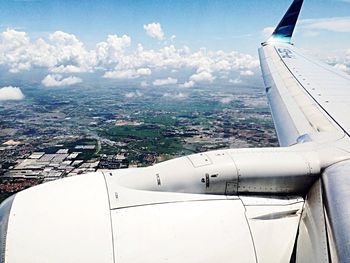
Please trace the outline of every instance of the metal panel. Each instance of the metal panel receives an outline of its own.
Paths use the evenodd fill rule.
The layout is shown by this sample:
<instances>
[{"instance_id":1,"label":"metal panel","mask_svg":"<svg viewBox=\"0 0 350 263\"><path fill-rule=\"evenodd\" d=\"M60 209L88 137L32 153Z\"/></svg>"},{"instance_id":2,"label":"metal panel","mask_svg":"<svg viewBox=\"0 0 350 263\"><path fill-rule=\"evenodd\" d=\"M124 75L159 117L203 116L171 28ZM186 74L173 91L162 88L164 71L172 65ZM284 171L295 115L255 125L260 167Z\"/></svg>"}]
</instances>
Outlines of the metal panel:
<instances>
[{"instance_id":1,"label":"metal panel","mask_svg":"<svg viewBox=\"0 0 350 263\"><path fill-rule=\"evenodd\" d=\"M98 173L67 178L28 189L17 194L12 206L9 219L7 236L5 262L46 263L75 263L79 262L90 263L114 263L110 212L106 187L103 175Z\"/></svg>"},{"instance_id":2,"label":"metal panel","mask_svg":"<svg viewBox=\"0 0 350 263\"><path fill-rule=\"evenodd\" d=\"M149 191L133 189L121 186L118 183L118 174L116 170L114 174L115 175L111 176L106 171L104 174L108 190L109 195L110 209L117 209L129 207L149 205L181 202L194 201L217 200L226 200L226 197L222 195L205 195L195 194L177 193L171 192ZM132 170L137 173L137 169L129 169Z\"/></svg>"},{"instance_id":3,"label":"metal panel","mask_svg":"<svg viewBox=\"0 0 350 263\"><path fill-rule=\"evenodd\" d=\"M296 263L329 263L328 253L328 249L326 229L325 222L323 202L322 198L321 179L318 179L312 187L307 195L299 228L299 233L297 242Z\"/></svg>"},{"instance_id":4,"label":"metal panel","mask_svg":"<svg viewBox=\"0 0 350 263\"><path fill-rule=\"evenodd\" d=\"M105 174L109 189L111 186L128 188L139 190L163 192L203 194L230 195L240 193L257 193L261 194L266 193L292 194L306 193L316 179L317 179L324 164L320 153L309 149L306 143L287 148L234 149L230 150L221 150L204 153L211 160L211 164L198 167L194 167L187 157L182 157L157 164L151 167L111 171ZM332 149L327 151L333 153ZM198 158L193 155L190 157Z\"/></svg>"},{"instance_id":5,"label":"metal panel","mask_svg":"<svg viewBox=\"0 0 350 263\"><path fill-rule=\"evenodd\" d=\"M190 160L194 167L199 167L208 165L212 164L212 163L208 156L204 153L200 153L200 154L191 155L187 157Z\"/></svg>"},{"instance_id":6,"label":"metal panel","mask_svg":"<svg viewBox=\"0 0 350 263\"><path fill-rule=\"evenodd\" d=\"M15 195L13 195L1 203L0 208L0 262L5 262L6 242L7 233L8 227L8 222L12 205L15 197Z\"/></svg>"},{"instance_id":7,"label":"metal panel","mask_svg":"<svg viewBox=\"0 0 350 263\"><path fill-rule=\"evenodd\" d=\"M246 210L246 215L253 238L258 260L259 263L272 263L289 262L292 254L298 227L298 225L304 201L302 198L289 197L241 197L241 198Z\"/></svg>"},{"instance_id":8,"label":"metal panel","mask_svg":"<svg viewBox=\"0 0 350 263\"><path fill-rule=\"evenodd\" d=\"M174 203L136 207L113 210L112 215L114 234L116 258L117 263L183 263L210 263L217 262L224 263L239 262L244 263L256 262L254 247L245 215L245 210L240 200L228 200L224 201L209 201Z\"/></svg>"},{"instance_id":9,"label":"metal panel","mask_svg":"<svg viewBox=\"0 0 350 263\"><path fill-rule=\"evenodd\" d=\"M296 140L301 134L296 127L297 125L293 119L291 114L288 108L292 105L287 105L280 94L286 93L283 89L285 90L284 83L280 81L276 80L276 78L280 79L279 75L278 70L274 64L272 57L274 53L269 46L259 49L259 53L261 68L265 84L266 90L267 95L276 130L279 142L281 146L287 146L292 144L296 142ZM302 121L302 125L303 124L308 122Z\"/></svg>"},{"instance_id":10,"label":"metal panel","mask_svg":"<svg viewBox=\"0 0 350 263\"><path fill-rule=\"evenodd\" d=\"M329 225L329 237L331 256L334 259L338 262L350 262L350 206L349 202L350 198L350 161L344 161L327 168L323 174L322 179L324 190L324 197L326 208L326 218ZM333 247L335 251L332 250Z\"/></svg>"},{"instance_id":11,"label":"metal panel","mask_svg":"<svg viewBox=\"0 0 350 263\"><path fill-rule=\"evenodd\" d=\"M344 109L349 109L350 101L350 92L348 88L350 84L350 77L336 71L328 66L321 63L315 62L302 55L294 46L289 44L277 43L277 44L265 44L259 51L261 66L267 93L277 133L281 146L286 146L296 143L298 137L306 134L321 133L319 132L338 134L338 138L341 138L344 132L350 129L350 122Z\"/></svg>"},{"instance_id":12,"label":"metal panel","mask_svg":"<svg viewBox=\"0 0 350 263\"><path fill-rule=\"evenodd\" d=\"M309 154L296 151L291 148L269 148L228 150L236 165L238 173L238 193L302 193L306 191L316 179L320 171L320 164L317 156L311 153Z\"/></svg>"},{"instance_id":13,"label":"metal panel","mask_svg":"<svg viewBox=\"0 0 350 263\"><path fill-rule=\"evenodd\" d=\"M313 99L324 112L331 118L333 123L337 123L347 134L350 134L350 121L348 117L348 113L350 109L350 76L328 65L309 58L293 46L287 48L292 52L296 59L286 59L282 58L287 67L303 88ZM314 124L320 129L330 130L331 128L325 124L327 123L319 121Z\"/></svg>"},{"instance_id":14,"label":"metal panel","mask_svg":"<svg viewBox=\"0 0 350 263\"><path fill-rule=\"evenodd\" d=\"M201 154L197 154L186 157L182 157L163 162L150 167L144 168L130 169L111 171L111 175L106 177L110 181L114 181L113 184L129 188L141 190L168 192L205 194L219 194L224 195L226 190L226 182L232 182L237 181L237 171L234 163L227 151L214 151ZM195 165L193 164L192 160L196 160Z\"/></svg>"}]
</instances>

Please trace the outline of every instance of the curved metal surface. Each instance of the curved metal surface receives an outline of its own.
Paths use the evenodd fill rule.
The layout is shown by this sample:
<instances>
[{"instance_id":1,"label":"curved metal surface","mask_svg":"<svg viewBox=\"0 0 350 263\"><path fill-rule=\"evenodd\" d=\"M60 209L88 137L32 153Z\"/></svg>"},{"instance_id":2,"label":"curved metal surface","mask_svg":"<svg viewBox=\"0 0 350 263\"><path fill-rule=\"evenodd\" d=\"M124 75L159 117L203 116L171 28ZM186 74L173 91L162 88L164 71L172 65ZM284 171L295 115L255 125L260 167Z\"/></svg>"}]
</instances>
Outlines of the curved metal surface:
<instances>
[{"instance_id":1,"label":"curved metal surface","mask_svg":"<svg viewBox=\"0 0 350 263\"><path fill-rule=\"evenodd\" d=\"M75 263L79 262L90 263L114 263L113 239L110 210L107 191L104 178L101 173L94 173L75 176L39 185L18 193L12 206L7 229L5 263Z\"/></svg>"},{"instance_id":2,"label":"curved metal surface","mask_svg":"<svg viewBox=\"0 0 350 263\"><path fill-rule=\"evenodd\" d=\"M178 158L163 162L150 167L111 171L107 177L117 185L138 190L200 194L230 195L241 194L306 194L308 190L319 176L322 168L323 163L318 153L309 149L308 147L296 147L244 149L233 149L212 151Z\"/></svg>"},{"instance_id":3,"label":"curved metal surface","mask_svg":"<svg viewBox=\"0 0 350 263\"><path fill-rule=\"evenodd\" d=\"M0 208L0 262L3 263L5 262L6 240L7 232L9 217L11 209L15 196L16 195L13 195L1 203Z\"/></svg>"},{"instance_id":4,"label":"curved metal surface","mask_svg":"<svg viewBox=\"0 0 350 263\"><path fill-rule=\"evenodd\" d=\"M326 210L326 217L328 224L328 236L330 244L330 250L332 262L350 262L350 202L349 204L350 196L350 161L345 161L334 165L326 169L322 176L324 191L324 198ZM335 250L331 249L335 247Z\"/></svg>"},{"instance_id":5,"label":"curved metal surface","mask_svg":"<svg viewBox=\"0 0 350 263\"><path fill-rule=\"evenodd\" d=\"M297 263L329 263L328 251L328 247L324 213L324 207L322 197L321 179L318 179L315 183L311 188L307 195L299 227L299 233L297 241L296 260Z\"/></svg>"}]
</instances>

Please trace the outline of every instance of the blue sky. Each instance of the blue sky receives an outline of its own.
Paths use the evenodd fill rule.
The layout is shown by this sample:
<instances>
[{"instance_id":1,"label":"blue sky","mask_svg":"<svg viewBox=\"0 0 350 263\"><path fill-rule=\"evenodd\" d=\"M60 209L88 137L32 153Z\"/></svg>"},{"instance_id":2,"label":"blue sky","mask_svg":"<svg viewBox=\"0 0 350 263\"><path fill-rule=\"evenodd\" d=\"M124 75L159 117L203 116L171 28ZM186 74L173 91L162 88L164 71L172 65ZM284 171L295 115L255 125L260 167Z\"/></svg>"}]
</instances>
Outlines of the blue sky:
<instances>
[{"instance_id":1,"label":"blue sky","mask_svg":"<svg viewBox=\"0 0 350 263\"><path fill-rule=\"evenodd\" d=\"M171 85L181 88L191 88L199 85L220 83L249 85L256 82L260 77L257 50L261 42L265 40L291 4L291 0L135 0L94 1L61 0L3 0L0 6L0 72L6 73L8 79L16 79L38 70L43 74L36 74L36 82L46 87L69 86L80 85L85 82L82 74L96 73L96 78L111 79L115 81L134 82L143 87ZM305 0L299 23L296 30L294 40L297 46L345 71L350 73L350 0ZM8 80L6 85L11 85Z\"/></svg>"},{"instance_id":2,"label":"blue sky","mask_svg":"<svg viewBox=\"0 0 350 263\"><path fill-rule=\"evenodd\" d=\"M276 25L291 2L290 0L204 0L139 0L109 1L101 0L97 1L61 0L40 1L30 0L9 0L1 2L0 14L1 20L0 24L2 29L9 27L25 31L33 37L44 36L49 32L59 30L77 35L89 48L103 39L109 34L126 34L132 37L134 43L140 42L147 46L155 46L160 43L151 40L144 34L143 25L152 22L160 22L166 35L176 35L176 44L184 44L193 48L206 47L211 49L238 50L244 52L254 53L262 37L261 32L263 28ZM350 3L338 0L306 0L301 15L300 19L309 19L350 16ZM300 39L301 44L307 41L322 47L327 45L321 44L329 32L325 32L317 37L309 37L304 41ZM347 45L349 45L349 33L338 33L333 40L332 47L345 47L336 40L348 40ZM297 35L295 40L300 40Z\"/></svg>"}]
</instances>

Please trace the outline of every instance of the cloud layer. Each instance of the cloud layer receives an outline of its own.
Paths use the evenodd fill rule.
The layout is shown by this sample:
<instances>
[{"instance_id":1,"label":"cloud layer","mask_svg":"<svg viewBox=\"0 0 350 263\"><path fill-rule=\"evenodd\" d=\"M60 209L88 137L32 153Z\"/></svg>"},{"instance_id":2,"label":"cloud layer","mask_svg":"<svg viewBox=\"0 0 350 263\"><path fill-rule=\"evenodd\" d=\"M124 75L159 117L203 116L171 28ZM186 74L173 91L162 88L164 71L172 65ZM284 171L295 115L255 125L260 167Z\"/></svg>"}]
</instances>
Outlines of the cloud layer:
<instances>
[{"instance_id":1,"label":"cloud layer","mask_svg":"<svg viewBox=\"0 0 350 263\"><path fill-rule=\"evenodd\" d=\"M211 51L204 48L194 51L190 50L187 46L177 47L173 44L169 45L164 41L159 49L146 49L142 44L132 45L131 37L127 35L108 35L105 41L97 43L93 49L88 49L75 35L60 31L48 34L47 38L31 39L27 33L11 29L8 29L0 34L0 65L4 66L12 73L18 73L35 69L42 69L48 74L42 81L43 85L48 87L74 85L83 80L71 74L86 73L100 73L101 77L121 80L140 79L144 86L151 84L158 86L171 84L189 88L204 83L210 83L218 79L229 83L229 79L236 78L240 75L247 78L255 73L259 65L257 58L250 55L237 52ZM159 23L152 23L144 26L146 33L156 39L163 40L165 35ZM175 40L175 35L170 39Z\"/></svg>"},{"instance_id":2,"label":"cloud layer","mask_svg":"<svg viewBox=\"0 0 350 263\"><path fill-rule=\"evenodd\" d=\"M350 33L350 15L345 17L320 18L318 19L303 19L298 22L298 28L303 34L305 36L313 37L319 35L320 31L328 31L340 33ZM262 34L264 38L268 38L274 32L275 26L267 27L262 30Z\"/></svg>"},{"instance_id":3,"label":"cloud layer","mask_svg":"<svg viewBox=\"0 0 350 263\"><path fill-rule=\"evenodd\" d=\"M305 29L312 30L324 30L336 32L346 32L346 33L350 32L350 16L346 17L335 17L331 18L313 19L305 19L300 21L300 26Z\"/></svg>"},{"instance_id":4,"label":"cloud layer","mask_svg":"<svg viewBox=\"0 0 350 263\"><path fill-rule=\"evenodd\" d=\"M17 87L8 86L6 87L0 88L0 101L9 100L21 100L24 98L24 94L22 93L21 89Z\"/></svg>"}]
</instances>

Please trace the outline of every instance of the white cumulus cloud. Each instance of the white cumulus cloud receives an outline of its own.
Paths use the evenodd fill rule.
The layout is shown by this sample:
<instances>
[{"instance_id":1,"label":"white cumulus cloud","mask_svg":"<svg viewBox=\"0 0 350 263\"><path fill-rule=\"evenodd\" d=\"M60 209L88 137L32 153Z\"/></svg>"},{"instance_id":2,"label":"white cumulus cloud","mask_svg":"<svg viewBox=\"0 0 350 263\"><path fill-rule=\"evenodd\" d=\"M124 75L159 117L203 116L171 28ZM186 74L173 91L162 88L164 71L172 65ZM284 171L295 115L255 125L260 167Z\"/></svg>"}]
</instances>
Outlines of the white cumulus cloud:
<instances>
[{"instance_id":1,"label":"white cumulus cloud","mask_svg":"<svg viewBox=\"0 0 350 263\"><path fill-rule=\"evenodd\" d=\"M65 86L69 86L83 82L81 81L83 80L79 78L74 76L70 76L65 78L62 77L64 76L57 74L48 74L42 81L42 85L43 85L46 87L52 87Z\"/></svg>"},{"instance_id":2,"label":"white cumulus cloud","mask_svg":"<svg viewBox=\"0 0 350 263\"><path fill-rule=\"evenodd\" d=\"M346 64L342 64L338 63L334 65L335 68L346 73L349 73L350 75L350 66L349 68Z\"/></svg>"},{"instance_id":3,"label":"white cumulus cloud","mask_svg":"<svg viewBox=\"0 0 350 263\"><path fill-rule=\"evenodd\" d=\"M267 27L262 30L262 34L265 40L266 39L267 39L271 36L275 29L275 27Z\"/></svg>"},{"instance_id":4,"label":"white cumulus cloud","mask_svg":"<svg viewBox=\"0 0 350 263\"><path fill-rule=\"evenodd\" d=\"M162 24L153 22L154 23L147 24L143 26L145 31L147 35L153 38L155 38L159 40L164 40L164 33L161 27L161 25Z\"/></svg>"},{"instance_id":5,"label":"white cumulus cloud","mask_svg":"<svg viewBox=\"0 0 350 263\"><path fill-rule=\"evenodd\" d=\"M17 87L7 86L8 87L4 87L0 88L0 101L7 100L21 100L24 98L24 94L22 93L21 89Z\"/></svg>"},{"instance_id":6,"label":"white cumulus cloud","mask_svg":"<svg viewBox=\"0 0 350 263\"><path fill-rule=\"evenodd\" d=\"M180 84L180 87L187 88L192 88L195 84L196 83L192 80L188 81L182 84Z\"/></svg>"},{"instance_id":7,"label":"white cumulus cloud","mask_svg":"<svg viewBox=\"0 0 350 263\"><path fill-rule=\"evenodd\" d=\"M152 73L151 69L147 68L139 68L141 69L137 69L137 74L139 74L141 76L148 76L152 74Z\"/></svg>"},{"instance_id":8,"label":"white cumulus cloud","mask_svg":"<svg viewBox=\"0 0 350 263\"><path fill-rule=\"evenodd\" d=\"M328 63L338 70L342 71L348 74L350 74L350 48L349 50L337 52L328 58L326 62Z\"/></svg>"},{"instance_id":9,"label":"white cumulus cloud","mask_svg":"<svg viewBox=\"0 0 350 263\"><path fill-rule=\"evenodd\" d=\"M152 74L152 71L148 68L142 68L138 69L133 69L119 70L106 72L104 75L105 78L124 79L133 79L138 78L142 76L148 76Z\"/></svg>"},{"instance_id":10,"label":"white cumulus cloud","mask_svg":"<svg viewBox=\"0 0 350 263\"><path fill-rule=\"evenodd\" d=\"M44 83L50 86L70 85L81 79L74 77L70 77L66 80L59 76L69 73L92 73L97 72L106 78L123 79L128 80L143 77L144 84L159 83L154 79L159 78L159 73L167 74L175 79L186 76L186 81L179 86L186 87L192 87L198 82L211 82L217 79L221 80L235 78L241 72L248 71L255 72L259 66L258 58L235 51L225 52L221 50L213 51L203 48L192 51L187 46L177 47L173 44L168 45L164 42L162 47L157 49L147 49L141 44L137 44L135 49L131 44L131 37L127 35L108 35L104 41L97 43L93 49L86 48L84 44L77 36L61 31L50 33L47 38L31 39L27 33L8 29L0 34L0 65L9 70L9 72L16 73L33 69L40 69L47 73ZM144 26L157 38L165 38L159 23L152 23Z\"/></svg>"},{"instance_id":11,"label":"white cumulus cloud","mask_svg":"<svg viewBox=\"0 0 350 263\"><path fill-rule=\"evenodd\" d=\"M211 72L205 71L201 71L201 72L194 74L190 77L190 81L197 82L212 82L215 78L212 74Z\"/></svg>"},{"instance_id":12,"label":"white cumulus cloud","mask_svg":"<svg viewBox=\"0 0 350 263\"><path fill-rule=\"evenodd\" d=\"M243 76L253 76L254 74L254 72L250 70L243 70L245 71L240 71L240 75Z\"/></svg>"},{"instance_id":13,"label":"white cumulus cloud","mask_svg":"<svg viewBox=\"0 0 350 263\"><path fill-rule=\"evenodd\" d=\"M155 86L159 86L172 85L177 84L178 80L174 78L169 77L165 79L155 79L157 80L153 81L153 85Z\"/></svg>"}]
</instances>

